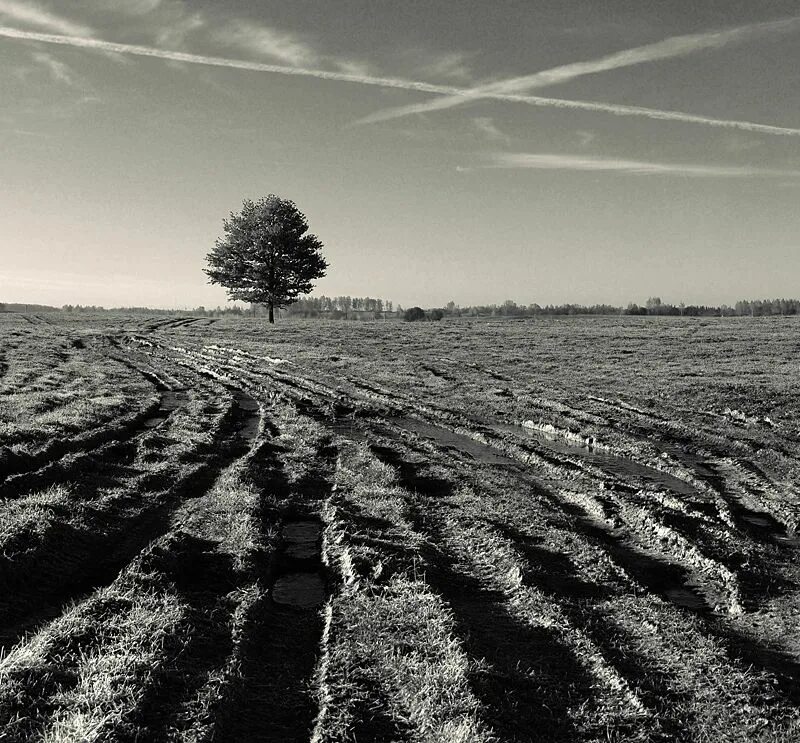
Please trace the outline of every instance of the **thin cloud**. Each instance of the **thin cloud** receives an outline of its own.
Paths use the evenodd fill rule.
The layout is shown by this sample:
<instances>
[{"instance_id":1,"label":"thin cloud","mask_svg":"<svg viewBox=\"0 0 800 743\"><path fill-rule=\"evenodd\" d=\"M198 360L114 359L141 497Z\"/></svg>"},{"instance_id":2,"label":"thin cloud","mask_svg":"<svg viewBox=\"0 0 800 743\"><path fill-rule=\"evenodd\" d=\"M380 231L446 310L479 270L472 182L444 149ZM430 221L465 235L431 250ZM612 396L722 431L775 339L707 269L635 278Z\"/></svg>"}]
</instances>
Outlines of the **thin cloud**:
<instances>
[{"instance_id":1,"label":"thin cloud","mask_svg":"<svg viewBox=\"0 0 800 743\"><path fill-rule=\"evenodd\" d=\"M143 15L153 11L162 5L162 0L102 0L104 5L119 8L132 15Z\"/></svg>"},{"instance_id":2,"label":"thin cloud","mask_svg":"<svg viewBox=\"0 0 800 743\"><path fill-rule=\"evenodd\" d=\"M62 17L31 3L14 0L0 0L0 17L20 23L27 24L60 34L86 36L93 33L92 29L87 26L76 23L66 18Z\"/></svg>"},{"instance_id":3,"label":"thin cloud","mask_svg":"<svg viewBox=\"0 0 800 743\"><path fill-rule=\"evenodd\" d=\"M182 46L187 38L206 25L206 20L201 14L197 13L183 15L167 24L161 25L156 34L157 43L167 46Z\"/></svg>"},{"instance_id":4,"label":"thin cloud","mask_svg":"<svg viewBox=\"0 0 800 743\"><path fill-rule=\"evenodd\" d=\"M278 65L164 50L152 47L117 43L93 38L41 33L0 26L0 37L39 42L120 54L161 59L194 64L321 79L452 96L470 97L473 91L452 86L434 84L405 79ZM724 120L678 112L632 106L525 95L499 94L487 96L497 100L523 103L534 106L602 112L620 116L636 116L659 120L668 120L775 135L800 136L800 129L736 120Z\"/></svg>"},{"instance_id":5,"label":"thin cloud","mask_svg":"<svg viewBox=\"0 0 800 743\"><path fill-rule=\"evenodd\" d=\"M53 135L46 133L29 130L15 129L10 131L13 134L25 137L29 137L43 139L51 139Z\"/></svg>"},{"instance_id":6,"label":"thin cloud","mask_svg":"<svg viewBox=\"0 0 800 743\"><path fill-rule=\"evenodd\" d=\"M485 136L489 141L504 142L510 142L510 137L498 128L491 117L477 117L473 119L473 123L477 130Z\"/></svg>"},{"instance_id":7,"label":"thin cloud","mask_svg":"<svg viewBox=\"0 0 800 743\"><path fill-rule=\"evenodd\" d=\"M408 52L408 56L414 58L417 62L416 73L436 79L447 79L464 83L471 83L474 79L468 61L471 56L460 52L443 53L445 54L427 52L423 50L415 49Z\"/></svg>"},{"instance_id":8,"label":"thin cloud","mask_svg":"<svg viewBox=\"0 0 800 743\"><path fill-rule=\"evenodd\" d=\"M213 34L214 40L228 47L235 48L280 62L297 68L309 68L325 64L329 64L343 73L355 76L369 76L369 69L365 63L355 60L341 59L321 54L313 46L298 35L282 31L250 21L238 20L227 24Z\"/></svg>"},{"instance_id":9,"label":"thin cloud","mask_svg":"<svg viewBox=\"0 0 800 743\"><path fill-rule=\"evenodd\" d=\"M64 63L44 52L37 52L32 55L34 60L39 64L47 69L53 80L72 86L76 85L73 75L69 67Z\"/></svg>"},{"instance_id":10,"label":"thin cloud","mask_svg":"<svg viewBox=\"0 0 800 743\"><path fill-rule=\"evenodd\" d=\"M531 74L476 87L466 92L425 102L384 109L359 120L360 124L377 123L415 114L447 109L466 103L486 98L497 98L501 95L523 92L570 81L585 76L651 62L685 56L704 50L716 49L762 35L790 32L800 27L800 16L781 20L747 25L721 31L672 37L655 43L625 50L593 60L567 64Z\"/></svg>"},{"instance_id":11,"label":"thin cloud","mask_svg":"<svg viewBox=\"0 0 800 743\"><path fill-rule=\"evenodd\" d=\"M607 172L635 175L659 175L693 177L732 178L771 177L800 177L800 171L755 168L746 166L720 166L696 164L680 164L617 159L575 155L526 153L492 153L488 167L500 168L574 171Z\"/></svg>"},{"instance_id":12,"label":"thin cloud","mask_svg":"<svg viewBox=\"0 0 800 743\"><path fill-rule=\"evenodd\" d=\"M233 45L296 67L312 66L319 63L319 56L314 49L293 34L277 31L272 28L258 24L242 21L236 21L229 24L214 35L216 39L227 45Z\"/></svg>"}]
</instances>

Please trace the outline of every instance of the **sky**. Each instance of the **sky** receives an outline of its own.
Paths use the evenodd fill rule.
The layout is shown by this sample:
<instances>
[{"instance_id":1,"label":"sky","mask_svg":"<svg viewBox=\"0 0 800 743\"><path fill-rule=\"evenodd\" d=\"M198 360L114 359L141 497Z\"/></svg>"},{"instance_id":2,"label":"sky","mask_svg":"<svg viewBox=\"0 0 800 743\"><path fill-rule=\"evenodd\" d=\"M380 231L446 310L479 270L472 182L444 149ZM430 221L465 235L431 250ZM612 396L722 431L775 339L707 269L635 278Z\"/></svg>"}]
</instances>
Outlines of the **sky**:
<instances>
[{"instance_id":1,"label":"sky","mask_svg":"<svg viewBox=\"0 0 800 743\"><path fill-rule=\"evenodd\" d=\"M289 2L145 0L0 0L0 301L115 306L189 307L225 305L225 290L208 284L202 269L227 216L243 202L273 193L296 202L323 243L330 268L315 294L384 297L406 306L471 305L514 300L520 303L625 303L660 295L664 301L718 304L754 297L796 296L800 291L800 7L795 0L604 0L439 0L293 0Z\"/></svg>"}]
</instances>

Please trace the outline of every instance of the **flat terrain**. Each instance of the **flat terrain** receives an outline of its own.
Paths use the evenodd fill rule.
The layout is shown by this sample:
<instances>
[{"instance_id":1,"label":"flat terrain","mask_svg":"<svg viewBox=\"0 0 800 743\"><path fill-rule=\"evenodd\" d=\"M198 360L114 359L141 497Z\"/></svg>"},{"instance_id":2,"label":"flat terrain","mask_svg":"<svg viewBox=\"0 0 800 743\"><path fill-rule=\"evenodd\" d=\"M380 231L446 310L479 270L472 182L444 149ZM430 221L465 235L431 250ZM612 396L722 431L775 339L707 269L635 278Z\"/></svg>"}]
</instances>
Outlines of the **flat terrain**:
<instances>
[{"instance_id":1,"label":"flat terrain","mask_svg":"<svg viewBox=\"0 0 800 743\"><path fill-rule=\"evenodd\" d=\"M800 322L795 319L564 318L521 321L447 320L440 323L285 322L274 327L252 319L0 314L0 741L800 741L800 374Z\"/></svg>"}]
</instances>

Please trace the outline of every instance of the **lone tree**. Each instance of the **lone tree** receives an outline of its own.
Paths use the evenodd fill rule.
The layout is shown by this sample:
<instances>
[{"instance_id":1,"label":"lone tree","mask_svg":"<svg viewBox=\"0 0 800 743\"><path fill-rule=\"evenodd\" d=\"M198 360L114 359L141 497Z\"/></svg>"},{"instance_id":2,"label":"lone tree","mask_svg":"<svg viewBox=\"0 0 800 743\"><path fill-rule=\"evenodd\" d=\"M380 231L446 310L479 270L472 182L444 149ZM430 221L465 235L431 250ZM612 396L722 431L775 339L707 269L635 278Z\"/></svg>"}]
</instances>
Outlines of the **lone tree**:
<instances>
[{"instance_id":1,"label":"lone tree","mask_svg":"<svg viewBox=\"0 0 800 743\"><path fill-rule=\"evenodd\" d=\"M214 248L207 256L208 267L205 271L211 283L225 286L231 299L266 305L269 311L269 322L274 324L274 308L286 307L313 289L313 281L324 276L328 265L321 253L322 244L316 236L309 233L307 220L292 201L271 194L255 202L245 199L240 213L231 213L230 219L224 221L225 236L217 240Z\"/></svg>"}]
</instances>

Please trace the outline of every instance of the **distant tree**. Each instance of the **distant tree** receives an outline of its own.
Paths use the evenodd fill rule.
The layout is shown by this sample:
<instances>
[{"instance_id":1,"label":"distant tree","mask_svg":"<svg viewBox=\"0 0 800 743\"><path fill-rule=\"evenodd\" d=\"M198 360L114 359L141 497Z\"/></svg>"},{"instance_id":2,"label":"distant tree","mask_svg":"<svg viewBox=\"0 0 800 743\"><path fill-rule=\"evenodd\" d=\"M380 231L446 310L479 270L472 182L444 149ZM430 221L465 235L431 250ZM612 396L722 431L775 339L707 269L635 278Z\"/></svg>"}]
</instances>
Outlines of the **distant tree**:
<instances>
[{"instance_id":1,"label":"distant tree","mask_svg":"<svg viewBox=\"0 0 800 743\"><path fill-rule=\"evenodd\" d=\"M425 311L419 307L415 306L407 309L404 314L404 320L411 322L415 321L424 320L426 316Z\"/></svg>"},{"instance_id":2,"label":"distant tree","mask_svg":"<svg viewBox=\"0 0 800 743\"><path fill-rule=\"evenodd\" d=\"M445 315L445 310L438 308L430 310L429 315L430 319L435 321L439 321L443 319Z\"/></svg>"},{"instance_id":3,"label":"distant tree","mask_svg":"<svg viewBox=\"0 0 800 743\"><path fill-rule=\"evenodd\" d=\"M660 297L649 297L646 302L646 306L647 314L656 315L663 314L662 309L662 301Z\"/></svg>"},{"instance_id":4,"label":"distant tree","mask_svg":"<svg viewBox=\"0 0 800 743\"><path fill-rule=\"evenodd\" d=\"M207 256L209 266L205 271L211 283L225 286L231 299L265 305L268 309L270 323L274 323L274 309L288 306L313 289L313 281L324 276L328 265L321 253L322 244L316 236L309 233L307 220L292 201L270 195L255 202L245 199L240 213L231 213L230 219L224 221L225 236L217 241L215 247Z\"/></svg>"},{"instance_id":5,"label":"distant tree","mask_svg":"<svg viewBox=\"0 0 800 743\"><path fill-rule=\"evenodd\" d=\"M5 312L6 304L1 302L0 303L0 312Z\"/></svg>"}]
</instances>

